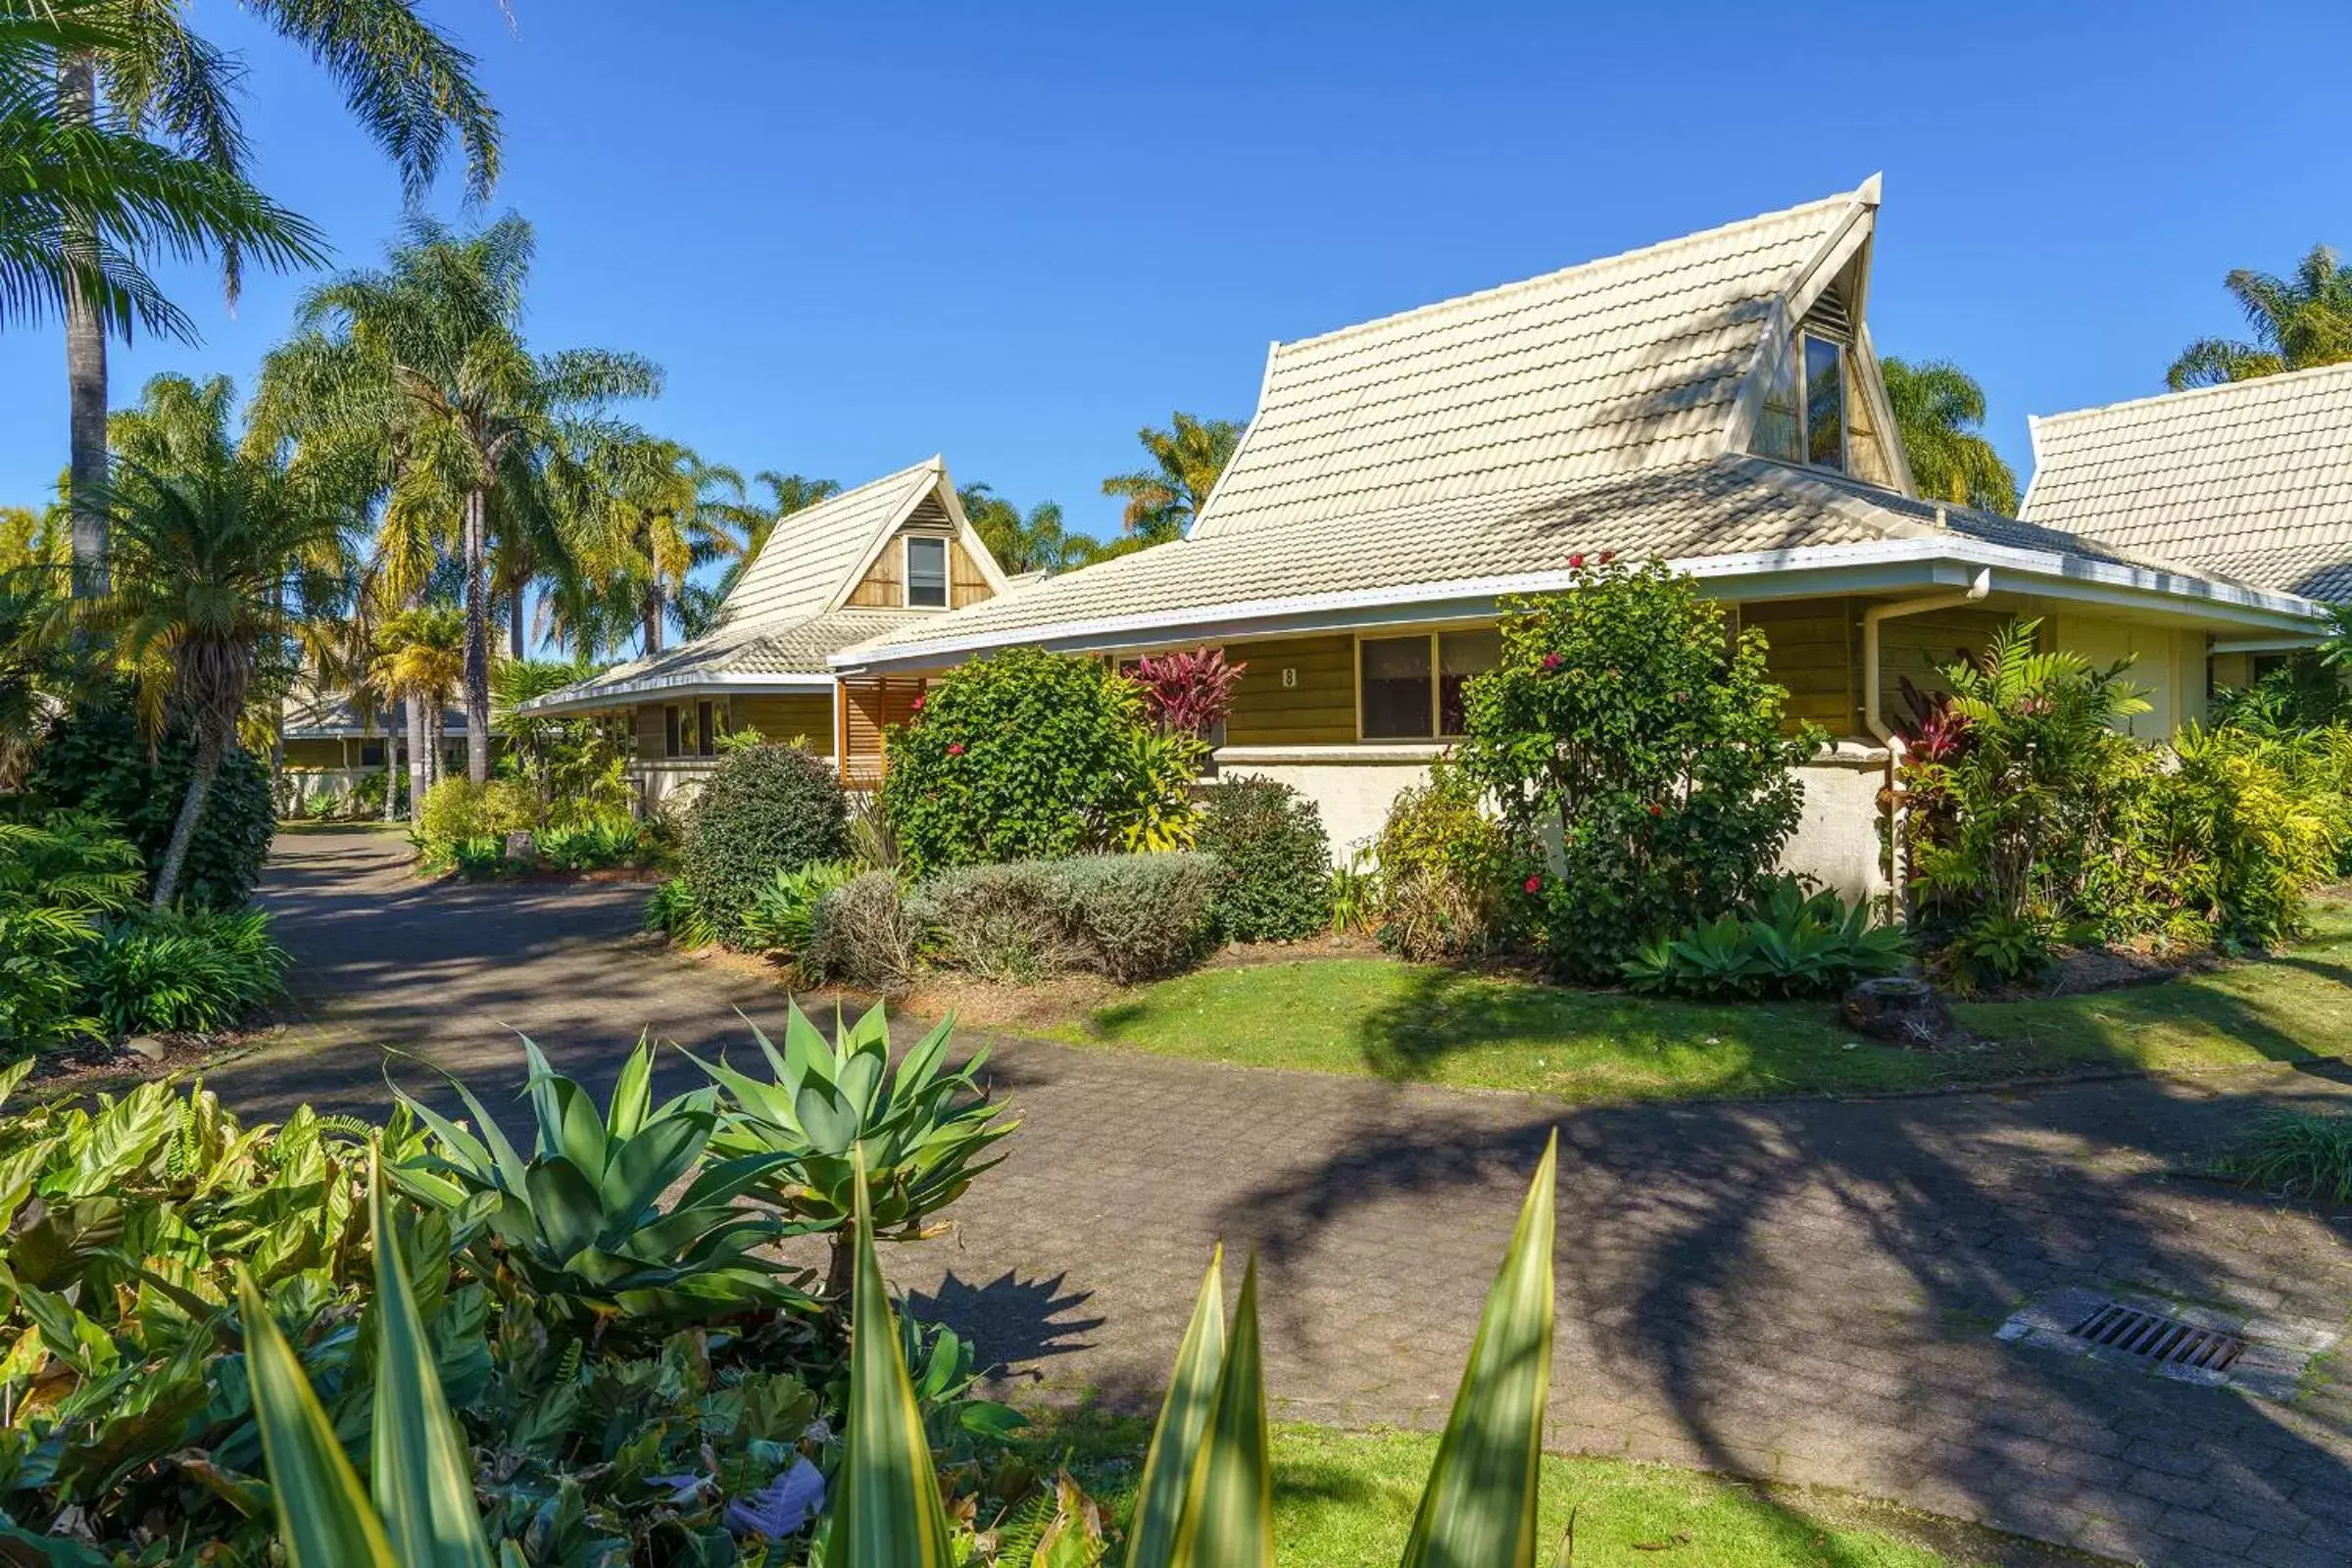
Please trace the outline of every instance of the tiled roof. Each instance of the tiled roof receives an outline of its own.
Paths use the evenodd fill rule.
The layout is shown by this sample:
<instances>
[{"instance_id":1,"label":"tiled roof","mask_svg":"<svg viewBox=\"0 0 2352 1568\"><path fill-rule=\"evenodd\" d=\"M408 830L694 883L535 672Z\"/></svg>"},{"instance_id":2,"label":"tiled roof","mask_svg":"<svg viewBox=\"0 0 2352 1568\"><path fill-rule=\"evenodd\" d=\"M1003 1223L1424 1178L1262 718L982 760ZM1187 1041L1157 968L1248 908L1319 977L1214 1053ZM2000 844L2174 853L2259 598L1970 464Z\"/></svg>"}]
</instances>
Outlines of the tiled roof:
<instances>
[{"instance_id":1,"label":"tiled roof","mask_svg":"<svg viewBox=\"0 0 2352 1568\"><path fill-rule=\"evenodd\" d=\"M1050 579L1027 591L900 629L849 654L887 659L944 642L1007 642L1146 614L1159 620L1190 610L1212 615L1319 596L1425 588L1435 601L1449 587L1565 569L1570 554L1607 552L1687 563L1717 557L1953 534L2010 548L2158 568L2166 564L2103 548L2031 523L1917 502L1852 481L1754 457L1733 456L1518 491L1404 505L1355 515L1339 530L1281 529L1182 539Z\"/></svg>"},{"instance_id":2,"label":"tiled roof","mask_svg":"<svg viewBox=\"0 0 2352 1568\"><path fill-rule=\"evenodd\" d=\"M705 685L743 684L764 677L829 680L828 656L934 614L891 610L845 609L798 621L734 630L724 627L662 653L613 666L591 680L575 683L524 706L523 711L546 712L582 710L646 694Z\"/></svg>"},{"instance_id":3,"label":"tiled roof","mask_svg":"<svg viewBox=\"0 0 2352 1568\"><path fill-rule=\"evenodd\" d=\"M2037 418L2033 423L2037 466L2022 511L2035 522L2152 552L2263 586L2326 600L2352 597L2352 364L2287 373Z\"/></svg>"},{"instance_id":4,"label":"tiled roof","mask_svg":"<svg viewBox=\"0 0 2352 1568\"><path fill-rule=\"evenodd\" d=\"M1684 466L1727 451L1740 385L1758 361L1775 302L1816 267L1850 224L1868 220L1877 201L1875 181L1860 190L1274 348L1260 403L1246 440L1192 531L1199 540L1295 527L1318 531L1332 518L1560 487L1628 470Z\"/></svg>"},{"instance_id":5,"label":"tiled roof","mask_svg":"<svg viewBox=\"0 0 2352 1568\"><path fill-rule=\"evenodd\" d=\"M942 461L934 458L780 517L760 553L730 593L721 619L722 630L798 619L821 612L832 603L845 578L871 550L877 538L942 478Z\"/></svg>"},{"instance_id":6,"label":"tiled roof","mask_svg":"<svg viewBox=\"0 0 2352 1568\"><path fill-rule=\"evenodd\" d=\"M349 694L297 691L289 696L284 730L286 739L326 739L383 735L394 729L406 730L398 704L379 704L374 710L372 727L367 723ZM464 709L452 704L443 710L443 729L450 734L463 734L466 726Z\"/></svg>"}]
</instances>

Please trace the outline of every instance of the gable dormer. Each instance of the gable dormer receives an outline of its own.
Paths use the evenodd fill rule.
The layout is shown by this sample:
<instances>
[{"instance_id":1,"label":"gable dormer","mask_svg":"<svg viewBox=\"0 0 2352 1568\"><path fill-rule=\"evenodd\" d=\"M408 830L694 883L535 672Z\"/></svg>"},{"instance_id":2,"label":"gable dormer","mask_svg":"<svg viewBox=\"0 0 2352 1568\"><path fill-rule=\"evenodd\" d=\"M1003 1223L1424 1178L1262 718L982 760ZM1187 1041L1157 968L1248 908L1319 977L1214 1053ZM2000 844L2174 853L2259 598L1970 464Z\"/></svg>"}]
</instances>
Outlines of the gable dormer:
<instances>
[{"instance_id":1,"label":"gable dormer","mask_svg":"<svg viewBox=\"0 0 2352 1568\"><path fill-rule=\"evenodd\" d=\"M924 495L880 542L843 602L843 607L916 611L959 609L992 597L1002 584L990 577L993 558L962 518L958 505L943 474L939 485Z\"/></svg>"},{"instance_id":2,"label":"gable dormer","mask_svg":"<svg viewBox=\"0 0 2352 1568\"><path fill-rule=\"evenodd\" d=\"M1755 376L1746 394L1751 407L1745 450L1757 456L1838 473L1907 495L1916 494L1901 448L1865 318L1877 204L1875 176L1846 230L1833 238L1809 272L1782 298L1769 319Z\"/></svg>"}]
</instances>

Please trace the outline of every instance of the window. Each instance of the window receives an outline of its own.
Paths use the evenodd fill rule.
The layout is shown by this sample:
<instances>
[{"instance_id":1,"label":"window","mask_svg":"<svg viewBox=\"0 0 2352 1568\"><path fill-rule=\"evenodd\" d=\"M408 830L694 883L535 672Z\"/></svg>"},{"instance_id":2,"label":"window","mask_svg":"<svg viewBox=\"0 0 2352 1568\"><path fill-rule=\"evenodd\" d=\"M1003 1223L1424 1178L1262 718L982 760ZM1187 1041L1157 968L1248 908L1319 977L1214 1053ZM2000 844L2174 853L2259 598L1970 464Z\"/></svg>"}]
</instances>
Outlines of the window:
<instances>
[{"instance_id":1,"label":"window","mask_svg":"<svg viewBox=\"0 0 2352 1568\"><path fill-rule=\"evenodd\" d=\"M677 706L664 707L664 757L675 758L683 755L684 731L682 710Z\"/></svg>"},{"instance_id":2,"label":"window","mask_svg":"<svg viewBox=\"0 0 2352 1568\"><path fill-rule=\"evenodd\" d=\"M1806 402L1806 461L1815 466L1844 470L1845 407L1842 346L1835 341L1807 334L1803 338Z\"/></svg>"},{"instance_id":3,"label":"window","mask_svg":"<svg viewBox=\"0 0 2352 1568\"><path fill-rule=\"evenodd\" d=\"M1469 677L1491 668L1500 660L1499 631L1489 628L1361 640L1360 645L1362 708L1361 732L1366 740L1426 739L1459 736L1464 730L1463 692Z\"/></svg>"},{"instance_id":4,"label":"window","mask_svg":"<svg viewBox=\"0 0 2352 1568\"><path fill-rule=\"evenodd\" d=\"M909 536L905 539L906 559L906 604L912 608L946 608L949 602L948 542L942 538Z\"/></svg>"},{"instance_id":5,"label":"window","mask_svg":"<svg viewBox=\"0 0 2352 1568\"><path fill-rule=\"evenodd\" d=\"M364 767L374 767L383 765L385 760L385 743L379 739L363 739L359 764Z\"/></svg>"},{"instance_id":6,"label":"window","mask_svg":"<svg viewBox=\"0 0 2352 1568\"><path fill-rule=\"evenodd\" d=\"M1782 356L1763 394L1752 448L1757 455L1843 471L1848 468L1847 444L1848 425L1846 347L1833 338L1802 331L1794 339L1791 353Z\"/></svg>"},{"instance_id":7,"label":"window","mask_svg":"<svg viewBox=\"0 0 2352 1568\"><path fill-rule=\"evenodd\" d=\"M670 759L716 756L716 740L726 727L726 709L723 701L702 700L690 706L670 706L664 708L664 734L665 756Z\"/></svg>"}]
</instances>

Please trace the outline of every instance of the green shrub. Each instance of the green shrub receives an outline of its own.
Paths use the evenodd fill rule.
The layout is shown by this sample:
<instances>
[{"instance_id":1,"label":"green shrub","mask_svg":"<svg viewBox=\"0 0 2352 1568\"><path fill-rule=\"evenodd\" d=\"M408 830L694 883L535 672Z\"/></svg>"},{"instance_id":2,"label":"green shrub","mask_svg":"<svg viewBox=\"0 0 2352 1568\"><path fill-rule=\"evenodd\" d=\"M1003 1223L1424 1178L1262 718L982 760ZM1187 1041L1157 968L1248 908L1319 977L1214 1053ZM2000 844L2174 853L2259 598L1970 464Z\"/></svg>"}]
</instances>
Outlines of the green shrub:
<instances>
[{"instance_id":1,"label":"green shrub","mask_svg":"<svg viewBox=\"0 0 2352 1568\"><path fill-rule=\"evenodd\" d=\"M2339 1204L2352 1204L2352 1114L2288 1111L2269 1114L2220 1163L2221 1172L2265 1191Z\"/></svg>"},{"instance_id":2,"label":"green shrub","mask_svg":"<svg viewBox=\"0 0 2352 1568\"><path fill-rule=\"evenodd\" d=\"M248 1011L281 994L290 956L271 940L269 915L260 909L225 912L199 909L182 912L143 913L105 928L96 944L76 955L75 967L85 1004L112 1038L158 1032L215 1032L232 1025Z\"/></svg>"},{"instance_id":3,"label":"green shrub","mask_svg":"<svg viewBox=\"0 0 2352 1568\"><path fill-rule=\"evenodd\" d=\"M741 944L747 951L794 960L808 949L814 932L817 906L825 896L861 874L857 863L838 859L777 872L768 886L762 889L742 922Z\"/></svg>"},{"instance_id":4,"label":"green shrub","mask_svg":"<svg viewBox=\"0 0 2352 1568\"><path fill-rule=\"evenodd\" d=\"M1099 973L1124 984L1165 976L1199 959L1212 938L1215 903L1223 873L1215 858L1197 853L1094 856L958 868L919 885L909 902L909 918L929 937L941 961L993 978L1025 981L1076 970Z\"/></svg>"},{"instance_id":5,"label":"green shrub","mask_svg":"<svg viewBox=\"0 0 2352 1568\"><path fill-rule=\"evenodd\" d=\"M1134 684L1100 661L1029 649L1015 649L965 662L929 687L912 722L887 732L888 766L881 793L906 865L917 877L964 865L1064 857L1127 846L1132 839L1168 846L1187 840L1180 798L1200 750L1190 737L1158 737L1146 720L1143 695Z\"/></svg>"},{"instance_id":6,"label":"green shrub","mask_svg":"<svg viewBox=\"0 0 2352 1568\"><path fill-rule=\"evenodd\" d=\"M801 961L805 972L875 994L896 995L911 985L919 967L922 932L909 913L899 879L888 871L866 871L822 897L817 904L809 942Z\"/></svg>"},{"instance_id":7,"label":"green shrub","mask_svg":"<svg viewBox=\"0 0 2352 1568\"><path fill-rule=\"evenodd\" d=\"M142 875L137 851L100 819L73 812L44 812L25 822L0 820L0 1055L11 1061L100 1032L100 1022L91 1015L76 964L78 956L99 939L101 921L128 910Z\"/></svg>"},{"instance_id":8,"label":"green shrub","mask_svg":"<svg viewBox=\"0 0 2352 1568\"><path fill-rule=\"evenodd\" d=\"M763 746L731 752L721 760L697 794L689 810L681 869L697 905L723 942L736 942L744 916L777 873L846 857L846 799L830 765L791 746Z\"/></svg>"},{"instance_id":9,"label":"green shrub","mask_svg":"<svg viewBox=\"0 0 2352 1568\"><path fill-rule=\"evenodd\" d=\"M1224 873L1216 904L1216 930L1227 941L1292 943L1322 932L1332 925L1332 867L1329 843L1314 802L1287 784L1260 777L1239 777L1201 792L1196 848L1216 858Z\"/></svg>"},{"instance_id":10,"label":"green shrub","mask_svg":"<svg viewBox=\"0 0 2352 1568\"><path fill-rule=\"evenodd\" d=\"M1783 875L1759 898L1740 909L1642 948L1622 967L1631 990L1704 998L1758 996L1798 997L1840 993L1857 980L1900 971L1908 956L1902 928L1872 923L1867 902L1848 906L1833 891L1807 892L1795 876Z\"/></svg>"},{"instance_id":11,"label":"green shrub","mask_svg":"<svg viewBox=\"0 0 2352 1568\"><path fill-rule=\"evenodd\" d=\"M173 724L159 741L153 762L125 701L114 697L77 705L52 722L42 738L25 792L36 805L107 817L135 846L150 876L164 858L194 763L194 746L183 726ZM231 909L248 902L274 834L276 813L266 760L236 749L225 757L191 841L180 886L183 906Z\"/></svg>"},{"instance_id":12,"label":"green shrub","mask_svg":"<svg viewBox=\"0 0 2352 1568\"><path fill-rule=\"evenodd\" d=\"M1433 765L1427 783L1400 791L1393 801L1376 847L1380 940L1392 951L1414 961L1437 962L1479 956L1506 944L1513 934L1509 888L1526 880L1531 859L1515 849L1501 825L1482 811L1478 788L1461 769L1443 761Z\"/></svg>"},{"instance_id":13,"label":"green shrub","mask_svg":"<svg viewBox=\"0 0 2352 1568\"><path fill-rule=\"evenodd\" d=\"M462 878L469 881L488 880L505 875L515 868L508 855L508 840L502 835L481 835L454 840L441 846L435 863L443 861Z\"/></svg>"},{"instance_id":14,"label":"green shrub","mask_svg":"<svg viewBox=\"0 0 2352 1568\"><path fill-rule=\"evenodd\" d=\"M536 834L535 849L541 864L555 870L577 871L645 863L652 852L647 836L634 819L622 815L588 819L579 825L550 827Z\"/></svg>"},{"instance_id":15,"label":"green shrub","mask_svg":"<svg viewBox=\"0 0 2352 1568\"><path fill-rule=\"evenodd\" d=\"M1733 910L1769 881L1800 812L1802 792L1794 771L1818 744L1788 721L1786 691L1768 679L1762 633L1729 634L1722 606L1657 562L1631 569L1606 561L1573 564L1574 585L1568 592L1505 601L1499 664L1467 683L1461 764L1466 777L1495 805L1518 850L1533 860L1555 831L1560 843L1556 871L1543 875L1533 891L1546 962L1569 978L1614 980L1637 945Z\"/></svg>"},{"instance_id":16,"label":"green shrub","mask_svg":"<svg viewBox=\"0 0 2352 1568\"><path fill-rule=\"evenodd\" d=\"M1385 880L1374 845L1358 844L1350 850L1348 860L1330 871L1328 896L1331 911L1331 929L1337 935L1367 934L1378 931L1385 898Z\"/></svg>"},{"instance_id":17,"label":"green shrub","mask_svg":"<svg viewBox=\"0 0 2352 1568\"><path fill-rule=\"evenodd\" d=\"M644 930L661 934L682 947L705 947L717 941L716 930L696 904L691 886L683 877L671 877L656 888L648 900L644 919Z\"/></svg>"},{"instance_id":18,"label":"green shrub","mask_svg":"<svg viewBox=\"0 0 2352 1568\"><path fill-rule=\"evenodd\" d=\"M2166 901L2193 915L2230 946L2270 947L2297 933L2302 925L2306 890L2334 874L2344 846L2352 837L2352 798L2344 794L2338 752L2347 739L2341 731L2264 737L2244 730L2189 728L2174 737L2175 766L2153 771L2144 825L2156 840L2149 858L2160 866L2154 887Z\"/></svg>"},{"instance_id":19,"label":"green shrub","mask_svg":"<svg viewBox=\"0 0 2352 1568\"><path fill-rule=\"evenodd\" d=\"M415 835L422 847L429 865L450 858L452 847L463 841L496 837L502 844L509 833L535 830L543 819L543 806L528 785L516 779L494 778L479 786L463 777L449 777L433 785L425 795Z\"/></svg>"}]
</instances>

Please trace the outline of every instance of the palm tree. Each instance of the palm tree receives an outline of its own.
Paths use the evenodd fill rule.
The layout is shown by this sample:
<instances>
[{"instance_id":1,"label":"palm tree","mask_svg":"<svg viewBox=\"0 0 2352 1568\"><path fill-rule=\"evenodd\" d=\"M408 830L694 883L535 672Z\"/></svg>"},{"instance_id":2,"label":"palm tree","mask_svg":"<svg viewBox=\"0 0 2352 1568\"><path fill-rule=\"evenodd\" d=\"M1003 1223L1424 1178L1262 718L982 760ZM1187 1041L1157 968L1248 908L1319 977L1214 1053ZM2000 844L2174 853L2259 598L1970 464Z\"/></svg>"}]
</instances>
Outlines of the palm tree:
<instances>
[{"instance_id":1,"label":"palm tree","mask_svg":"<svg viewBox=\"0 0 2352 1568\"><path fill-rule=\"evenodd\" d=\"M387 619L378 635L376 655L368 670L371 685L406 708L410 757L412 820L419 819L424 796L439 779L443 717L452 695L465 681L467 639L463 611L450 605L427 605L398 612Z\"/></svg>"},{"instance_id":2,"label":"palm tree","mask_svg":"<svg viewBox=\"0 0 2352 1568\"><path fill-rule=\"evenodd\" d=\"M529 482L520 472L556 452L586 450L597 440L592 424L610 401L658 395L662 377L657 368L635 355L589 348L534 356L525 345L519 326L534 246L530 224L512 214L474 234L461 235L427 217L414 215L382 270L351 272L310 292L299 311L303 334L271 355L271 429L332 456L359 447L379 452L391 476L390 506L432 517L456 502L466 628L465 699L469 778L486 781L489 763L492 495L502 484Z\"/></svg>"},{"instance_id":3,"label":"palm tree","mask_svg":"<svg viewBox=\"0 0 2352 1568\"><path fill-rule=\"evenodd\" d=\"M2015 474L1981 431L1987 408L1982 385L1950 362L1934 361L1915 364L1890 356L1880 361L1884 381L1909 467L1923 496L2005 515L2014 514L2020 497Z\"/></svg>"},{"instance_id":4,"label":"palm tree","mask_svg":"<svg viewBox=\"0 0 2352 1568\"><path fill-rule=\"evenodd\" d=\"M288 630L318 564L341 556L344 517L336 509L317 505L277 467L231 457L161 473L125 462L114 486L115 571L107 612L118 633L120 657L134 666L147 662L169 669L168 705L190 724L196 762L152 891L154 908L172 905L196 825L227 753L233 748L249 688L261 666L283 659Z\"/></svg>"},{"instance_id":5,"label":"palm tree","mask_svg":"<svg viewBox=\"0 0 2352 1568\"><path fill-rule=\"evenodd\" d=\"M2224 284L2244 312L2254 333L2254 342L2210 337L2192 342L2174 362L2166 375L2172 390L2230 382L2352 360L2352 266L2340 265L2336 251L2325 245L2315 245L2286 279L2245 269L2230 271Z\"/></svg>"},{"instance_id":6,"label":"palm tree","mask_svg":"<svg viewBox=\"0 0 2352 1568\"><path fill-rule=\"evenodd\" d=\"M958 488L957 495L961 510L1001 567L1009 574L1036 571L1054 572L1088 564L1104 557L1104 548L1090 536L1066 531L1061 508L1053 501L1040 502L1024 516L1012 503L995 495L989 485L975 482Z\"/></svg>"},{"instance_id":7,"label":"palm tree","mask_svg":"<svg viewBox=\"0 0 2352 1568\"><path fill-rule=\"evenodd\" d=\"M60 94L60 64L78 53L119 51L126 46L119 0L43 0L42 5L0 8L0 324L78 315L98 330L101 360L105 334L127 336L137 328L187 341L194 337L193 322L160 291L141 264L149 256L186 259L218 251L252 257L270 267L315 265L324 245L312 225L263 197L230 169L154 145L135 134L96 122ZM102 437L94 461L105 461Z\"/></svg>"},{"instance_id":8,"label":"palm tree","mask_svg":"<svg viewBox=\"0 0 2352 1568\"><path fill-rule=\"evenodd\" d=\"M1218 478L1238 447L1245 427L1228 420L1204 420L1181 412L1173 414L1170 430L1143 427L1137 434L1155 466L1103 479L1102 494L1127 498L1122 522L1130 536L1149 546L1178 537L1198 515Z\"/></svg>"},{"instance_id":9,"label":"palm tree","mask_svg":"<svg viewBox=\"0 0 2352 1568\"><path fill-rule=\"evenodd\" d=\"M0 793L19 787L31 760L37 728L51 698L59 689L70 685L76 672L73 641L67 634L70 605L67 595L69 558L66 537L55 516L14 507L0 509Z\"/></svg>"},{"instance_id":10,"label":"palm tree","mask_svg":"<svg viewBox=\"0 0 2352 1568\"><path fill-rule=\"evenodd\" d=\"M244 10L307 52L342 89L348 110L393 162L412 200L429 189L454 142L464 148L471 195L485 197L497 179L500 150L499 118L475 80L473 57L423 17L412 0L245 0ZM84 130L118 119L135 132L152 128L178 153L241 186L249 157L235 99L243 64L188 30L185 0L87 0L75 13L98 25L56 53L58 118ZM79 284L98 268L107 246L102 226L71 212L64 232L66 251L79 259L64 297L70 392L71 486L77 577L87 586L103 582L106 549L107 315ZM316 264L315 249L254 244L254 236L232 229L203 232L201 249L219 253L232 302L248 259L271 266ZM121 251L134 264L146 246L133 244Z\"/></svg>"},{"instance_id":11,"label":"palm tree","mask_svg":"<svg viewBox=\"0 0 2352 1568\"><path fill-rule=\"evenodd\" d=\"M662 651L665 624L675 615L687 622L682 629L691 636L715 607L707 595L690 594L689 573L697 566L745 556L745 542L731 527L736 507L709 504L713 486L742 491L742 480L731 470L705 465L690 449L675 441L634 433L605 443L588 467L598 476L610 510L612 548L606 558L615 569L614 590L630 595L637 618L642 652L650 655Z\"/></svg>"}]
</instances>

